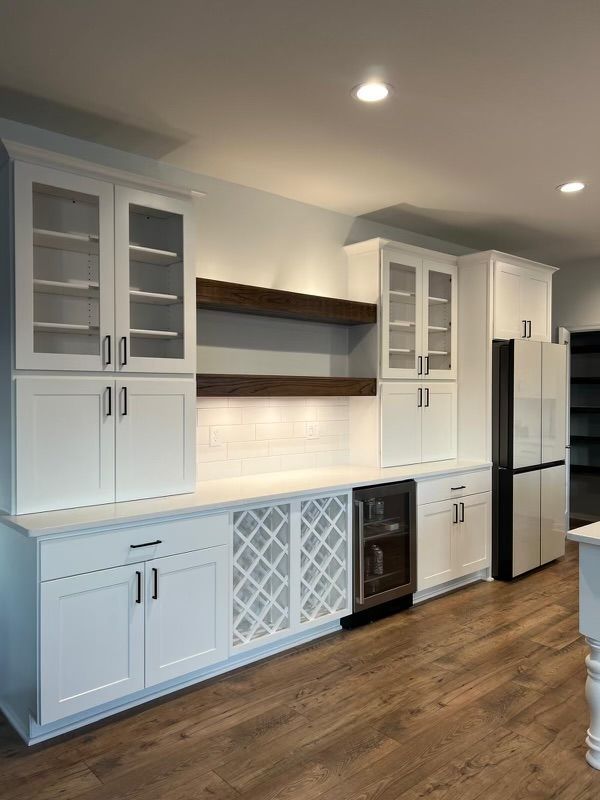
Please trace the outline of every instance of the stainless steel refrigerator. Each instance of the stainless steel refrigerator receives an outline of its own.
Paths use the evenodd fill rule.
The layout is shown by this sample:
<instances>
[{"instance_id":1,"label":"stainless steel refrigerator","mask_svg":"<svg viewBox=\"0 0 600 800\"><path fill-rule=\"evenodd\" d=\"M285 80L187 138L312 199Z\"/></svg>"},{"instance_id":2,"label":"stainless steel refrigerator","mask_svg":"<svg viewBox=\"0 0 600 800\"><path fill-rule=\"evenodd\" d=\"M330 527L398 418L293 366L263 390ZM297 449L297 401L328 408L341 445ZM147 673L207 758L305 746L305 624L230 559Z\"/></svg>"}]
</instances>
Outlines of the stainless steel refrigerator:
<instances>
[{"instance_id":1,"label":"stainless steel refrigerator","mask_svg":"<svg viewBox=\"0 0 600 800\"><path fill-rule=\"evenodd\" d=\"M492 573L495 578L511 579L564 555L565 537L567 526L567 348L563 345L527 340L494 341L493 348L493 506Z\"/></svg>"}]
</instances>

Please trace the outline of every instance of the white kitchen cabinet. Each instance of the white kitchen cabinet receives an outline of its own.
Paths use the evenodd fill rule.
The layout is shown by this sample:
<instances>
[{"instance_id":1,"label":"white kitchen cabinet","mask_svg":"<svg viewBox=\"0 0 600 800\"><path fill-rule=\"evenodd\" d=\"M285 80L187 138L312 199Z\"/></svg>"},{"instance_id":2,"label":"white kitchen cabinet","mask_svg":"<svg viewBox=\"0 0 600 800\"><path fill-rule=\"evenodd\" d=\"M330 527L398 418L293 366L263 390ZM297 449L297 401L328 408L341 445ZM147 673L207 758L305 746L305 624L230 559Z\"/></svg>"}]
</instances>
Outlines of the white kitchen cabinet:
<instances>
[{"instance_id":1,"label":"white kitchen cabinet","mask_svg":"<svg viewBox=\"0 0 600 800\"><path fill-rule=\"evenodd\" d=\"M422 591L487 569L490 565L491 519L491 492L485 492L458 498L423 504L418 507L417 552L417 590Z\"/></svg>"},{"instance_id":2,"label":"white kitchen cabinet","mask_svg":"<svg viewBox=\"0 0 600 800\"><path fill-rule=\"evenodd\" d=\"M415 379L419 377L451 380L456 378L456 355L457 337L456 328L457 294L456 288L457 268L454 261L437 261L399 248L385 247L382 252L381 304L382 308L381 333L381 377Z\"/></svg>"},{"instance_id":3,"label":"white kitchen cabinet","mask_svg":"<svg viewBox=\"0 0 600 800\"><path fill-rule=\"evenodd\" d=\"M14 166L14 207L13 212L15 280L15 366L20 369L75 370L114 370L114 360L110 358L114 324L114 243L113 184L81 175L17 161Z\"/></svg>"},{"instance_id":4,"label":"white kitchen cabinet","mask_svg":"<svg viewBox=\"0 0 600 800\"><path fill-rule=\"evenodd\" d=\"M145 683L147 687L185 675L226 659L228 655L228 591L229 563L227 546L219 546L147 561L145 567L146 586L145 625Z\"/></svg>"},{"instance_id":5,"label":"white kitchen cabinet","mask_svg":"<svg viewBox=\"0 0 600 800\"><path fill-rule=\"evenodd\" d=\"M385 467L455 458L457 445L456 436L457 399L456 383L407 383L385 382L381 387L381 466Z\"/></svg>"},{"instance_id":6,"label":"white kitchen cabinet","mask_svg":"<svg viewBox=\"0 0 600 800\"><path fill-rule=\"evenodd\" d=\"M42 583L40 590L40 676L39 723L46 724L120 698L144 688L144 645L143 564L133 564Z\"/></svg>"},{"instance_id":7,"label":"white kitchen cabinet","mask_svg":"<svg viewBox=\"0 0 600 800\"><path fill-rule=\"evenodd\" d=\"M529 339L543 341L551 341L551 288L552 272L546 269L538 269L497 260L494 264L494 317L493 334L495 339Z\"/></svg>"},{"instance_id":8,"label":"white kitchen cabinet","mask_svg":"<svg viewBox=\"0 0 600 800\"><path fill-rule=\"evenodd\" d=\"M100 504L114 501L115 459L115 423L116 405L114 381L102 378L44 377L22 376L15 380L16 421L16 507L19 514L79 506Z\"/></svg>"},{"instance_id":9,"label":"white kitchen cabinet","mask_svg":"<svg viewBox=\"0 0 600 800\"><path fill-rule=\"evenodd\" d=\"M154 379L131 379L116 381L115 399L116 411L116 500L121 501L193 491L195 484L195 435L196 413L194 380L162 378Z\"/></svg>"},{"instance_id":10,"label":"white kitchen cabinet","mask_svg":"<svg viewBox=\"0 0 600 800\"><path fill-rule=\"evenodd\" d=\"M138 190L117 186L115 190L115 277L117 357L118 369L123 372L180 373L195 373L195 270L193 262L192 226L187 202Z\"/></svg>"}]
</instances>

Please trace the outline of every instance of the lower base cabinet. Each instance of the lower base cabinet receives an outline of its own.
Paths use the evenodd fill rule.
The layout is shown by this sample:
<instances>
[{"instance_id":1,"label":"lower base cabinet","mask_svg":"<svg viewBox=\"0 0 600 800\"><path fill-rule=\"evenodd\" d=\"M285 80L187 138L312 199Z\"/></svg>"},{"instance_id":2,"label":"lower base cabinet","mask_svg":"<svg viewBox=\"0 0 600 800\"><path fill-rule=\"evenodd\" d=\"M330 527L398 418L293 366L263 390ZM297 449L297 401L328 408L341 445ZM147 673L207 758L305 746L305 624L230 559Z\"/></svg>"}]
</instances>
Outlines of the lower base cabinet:
<instances>
[{"instance_id":1,"label":"lower base cabinet","mask_svg":"<svg viewBox=\"0 0 600 800\"><path fill-rule=\"evenodd\" d=\"M192 672L227 658L228 548L225 545L45 582L41 586L40 659L41 676L39 722L43 725L90 709L160 683Z\"/></svg>"},{"instance_id":2,"label":"lower base cabinet","mask_svg":"<svg viewBox=\"0 0 600 800\"><path fill-rule=\"evenodd\" d=\"M454 499L424 504L418 507L417 552L417 591L429 589L452 580L477 572L490 566L491 518L491 492L486 492Z\"/></svg>"}]
</instances>

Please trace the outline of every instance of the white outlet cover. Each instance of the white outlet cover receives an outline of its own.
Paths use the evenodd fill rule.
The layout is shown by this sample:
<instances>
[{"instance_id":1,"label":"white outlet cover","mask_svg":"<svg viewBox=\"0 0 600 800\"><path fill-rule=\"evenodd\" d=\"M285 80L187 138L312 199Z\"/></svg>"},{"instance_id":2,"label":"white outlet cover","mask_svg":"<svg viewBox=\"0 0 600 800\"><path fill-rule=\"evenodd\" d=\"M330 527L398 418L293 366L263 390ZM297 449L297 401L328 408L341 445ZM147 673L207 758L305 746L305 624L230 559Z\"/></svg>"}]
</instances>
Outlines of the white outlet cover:
<instances>
[{"instance_id":1,"label":"white outlet cover","mask_svg":"<svg viewBox=\"0 0 600 800\"><path fill-rule=\"evenodd\" d=\"M319 438L319 426L318 422L306 422L306 438Z\"/></svg>"},{"instance_id":2,"label":"white outlet cover","mask_svg":"<svg viewBox=\"0 0 600 800\"><path fill-rule=\"evenodd\" d=\"M211 428L210 435L210 446L217 446L221 444L221 437L218 428Z\"/></svg>"}]
</instances>

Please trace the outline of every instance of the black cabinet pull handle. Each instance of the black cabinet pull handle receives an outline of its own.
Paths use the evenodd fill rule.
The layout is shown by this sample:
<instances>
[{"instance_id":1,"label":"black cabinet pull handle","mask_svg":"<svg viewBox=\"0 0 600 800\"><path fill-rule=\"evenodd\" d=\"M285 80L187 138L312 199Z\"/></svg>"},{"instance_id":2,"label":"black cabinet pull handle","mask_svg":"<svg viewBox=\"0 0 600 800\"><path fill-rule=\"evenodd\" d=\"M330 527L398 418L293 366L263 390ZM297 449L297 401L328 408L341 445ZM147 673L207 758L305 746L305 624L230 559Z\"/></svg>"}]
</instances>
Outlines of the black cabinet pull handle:
<instances>
[{"instance_id":1,"label":"black cabinet pull handle","mask_svg":"<svg viewBox=\"0 0 600 800\"><path fill-rule=\"evenodd\" d=\"M127 337L123 336L121 339L121 365L124 366L127 364Z\"/></svg>"},{"instance_id":2,"label":"black cabinet pull handle","mask_svg":"<svg viewBox=\"0 0 600 800\"><path fill-rule=\"evenodd\" d=\"M532 324L530 319L528 322L529 329L528 338L531 338L532 334Z\"/></svg>"},{"instance_id":3,"label":"black cabinet pull handle","mask_svg":"<svg viewBox=\"0 0 600 800\"><path fill-rule=\"evenodd\" d=\"M142 599L142 575L141 571L136 571L137 583L137 592L136 603L141 605Z\"/></svg>"},{"instance_id":4,"label":"black cabinet pull handle","mask_svg":"<svg viewBox=\"0 0 600 800\"><path fill-rule=\"evenodd\" d=\"M127 417L128 413L128 391L126 386L125 385L122 389L123 402L123 406L122 415Z\"/></svg>"},{"instance_id":5,"label":"black cabinet pull handle","mask_svg":"<svg viewBox=\"0 0 600 800\"><path fill-rule=\"evenodd\" d=\"M156 600L157 598L158 600L158 571L157 567L152 569L153 575L153 590L152 599Z\"/></svg>"},{"instance_id":6,"label":"black cabinet pull handle","mask_svg":"<svg viewBox=\"0 0 600 800\"><path fill-rule=\"evenodd\" d=\"M454 503L453 506L453 524L459 523L458 522L458 504Z\"/></svg>"},{"instance_id":7,"label":"black cabinet pull handle","mask_svg":"<svg viewBox=\"0 0 600 800\"><path fill-rule=\"evenodd\" d=\"M455 491L464 489L467 487L464 485L460 485L462 486L452 487L451 486L451 491Z\"/></svg>"},{"instance_id":8,"label":"black cabinet pull handle","mask_svg":"<svg viewBox=\"0 0 600 800\"><path fill-rule=\"evenodd\" d=\"M429 375L429 356L426 356L425 359L425 375Z\"/></svg>"},{"instance_id":9,"label":"black cabinet pull handle","mask_svg":"<svg viewBox=\"0 0 600 800\"><path fill-rule=\"evenodd\" d=\"M132 549L142 548L161 544L162 540L157 539L157 540L139 544L131 544L130 547Z\"/></svg>"},{"instance_id":10,"label":"black cabinet pull handle","mask_svg":"<svg viewBox=\"0 0 600 800\"><path fill-rule=\"evenodd\" d=\"M108 400L106 416L108 417L112 416L112 388L111 386L107 386L107 394Z\"/></svg>"},{"instance_id":11,"label":"black cabinet pull handle","mask_svg":"<svg viewBox=\"0 0 600 800\"><path fill-rule=\"evenodd\" d=\"M522 338L527 338L527 320L522 320L524 328L524 330Z\"/></svg>"},{"instance_id":12,"label":"black cabinet pull handle","mask_svg":"<svg viewBox=\"0 0 600 800\"><path fill-rule=\"evenodd\" d=\"M422 375L423 365L423 358L422 356L418 356L418 375Z\"/></svg>"},{"instance_id":13,"label":"black cabinet pull handle","mask_svg":"<svg viewBox=\"0 0 600 800\"><path fill-rule=\"evenodd\" d=\"M460 522L464 522L465 520L465 505L462 501L460 504Z\"/></svg>"},{"instance_id":14,"label":"black cabinet pull handle","mask_svg":"<svg viewBox=\"0 0 600 800\"><path fill-rule=\"evenodd\" d=\"M429 400L430 400L429 388L426 387L425 390L425 407L428 408L430 404Z\"/></svg>"},{"instance_id":15,"label":"black cabinet pull handle","mask_svg":"<svg viewBox=\"0 0 600 800\"><path fill-rule=\"evenodd\" d=\"M418 388L418 400L417 407L420 408L422 407L422 392L423 392L422 388Z\"/></svg>"},{"instance_id":16,"label":"black cabinet pull handle","mask_svg":"<svg viewBox=\"0 0 600 800\"><path fill-rule=\"evenodd\" d=\"M107 335L105 338L105 366L111 365L112 359L111 336Z\"/></svg>"}]
</instances>

